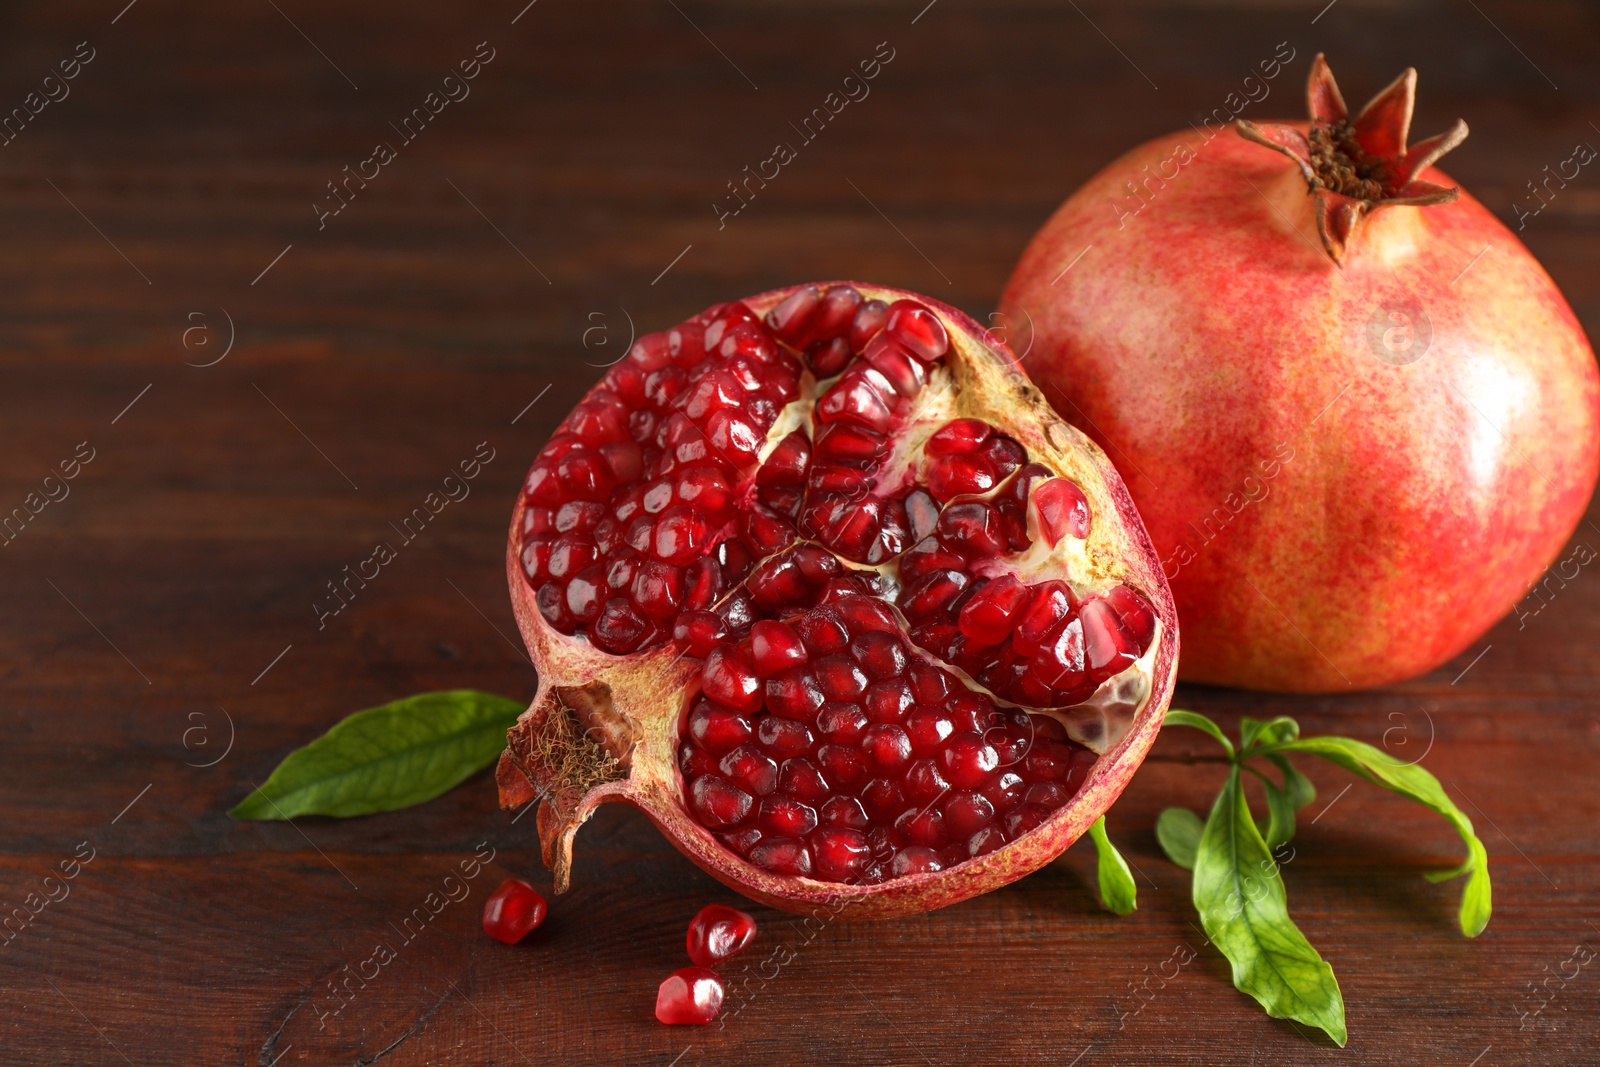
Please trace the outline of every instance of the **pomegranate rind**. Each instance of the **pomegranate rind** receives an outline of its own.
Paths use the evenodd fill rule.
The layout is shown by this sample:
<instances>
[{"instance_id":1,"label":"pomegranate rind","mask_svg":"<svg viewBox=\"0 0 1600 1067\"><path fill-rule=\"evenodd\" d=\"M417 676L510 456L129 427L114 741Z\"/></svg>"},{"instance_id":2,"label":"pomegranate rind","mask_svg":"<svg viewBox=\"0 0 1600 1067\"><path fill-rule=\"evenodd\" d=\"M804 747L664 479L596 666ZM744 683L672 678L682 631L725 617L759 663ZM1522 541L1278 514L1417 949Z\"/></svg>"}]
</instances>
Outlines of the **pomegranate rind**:
<instances>
[{"instance_id":1,"label":"pomegranate rind","mask_svg":"<svg viewBox=\"0 0 1600 1067\"><path fill-rule=\"evenodd\" d=\"M865 299L918 301L938 315L950 334L949 368L956 395L954 416L984 419L1019 442L1033 461L1076 483L1087 497L1094 520L1086 539L1065 538L1055 549L1078 582L1095 591L1125 584L1145 597L1156 616L1155 634L1143 657L1079 707L1051 710L1076 738L1102 753L1079 792L1036 828L995 851L938 872L905 876L863 887L768 872L742 858L714 838L685 807L683 779L675 758L684 710L698 689L702 663L672 642L624 657L603 653L581 636L561 634L547 623L522 572L518 544L525 502L520 494L511 519L506 561L514 613L540 678L536 698L511 732L497 774L503 808L539 801L538 826L546 862L553 868L558 894L570 885L572 843L577 830L600 803L625 802L642 810L689 859L735 891L774 908L807 914L826 906L841 919L884 918L932 910L998 888L1038 869L1061 854L1116 800L1154 741L1175 685L1178 650L1177 619L1161 567L1120 475L1096 444L1057 415L1004 344L966 314L912 292L838 281L856 287ZM589 769L609 779L576 788L547 757L552 732L571 734L573 722L606 767ZM796 291L790 287L744 299L752 311L761 316Z\"/></svg>"}]
</instances>

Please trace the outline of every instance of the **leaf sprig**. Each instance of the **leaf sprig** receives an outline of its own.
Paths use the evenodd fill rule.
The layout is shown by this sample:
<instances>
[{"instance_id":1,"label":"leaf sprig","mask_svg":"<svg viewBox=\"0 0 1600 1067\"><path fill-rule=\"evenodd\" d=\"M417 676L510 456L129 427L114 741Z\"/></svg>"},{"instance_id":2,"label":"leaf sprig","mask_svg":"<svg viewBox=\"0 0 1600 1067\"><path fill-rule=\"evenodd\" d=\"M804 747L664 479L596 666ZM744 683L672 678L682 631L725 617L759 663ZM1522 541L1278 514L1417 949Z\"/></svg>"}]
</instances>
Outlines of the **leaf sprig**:
<instances>
[{"instance_id":1,"label":"leaf sprig","mask_svg":"<svg viewBox=\"0 0 1600 1067\"><path fill-rule=\"evenodd\" d=\"M1315 800L1315 787L1288 759L1291 752L1320 756L1378 785L1423 804L1446 818L1461 836L1469 855L1459 867L1426 875L1433 882L1469 875L1458 914L1463 934L1476 937L1487 925L1491 911L1491 890L1486 851L1465 814L1448 798L1436 777L1418 765L1406 763L1358 740L1329 736L1301 738L1297 722L1287 716L1265 721L1242 718L1237 749L1213 720L1192 712L1172 709L1165 723L1200 730L1216 740L1225 750L1229 773L1205 821L1186 808L1166 808L1157 820L1156 837L1170 860L1193 873L1192 897L1208 938L1230 962L1235 986L1255 998L1271 1017L1290 1019L1322 1029L1341 1047L1348 1040L1343 1001L1334 973L1288 916L1285 887L1272 851L1293 839L1297 812ZM1242 785L1247 772L1263 782L1269 812L1264 823L1253 817ZM1116 855L1098 822L1102 899L1115 911L1106 887L1107 852ZM1249 762L1260 759L1280 773L1278 780Z\"/></svg>"},{"instance_id":2,"label":"leaf sprig","mask_svg":"<svg viewBox=\"0 0 1600 1067\"><path fill-rule=\"evenodd\" d=\"M283 820L307 814L349 817L409 807L437 797L498 758L506 743L506 733L524 709L523 703L472 689L420 694L354 713L339 722L322 736L288 755L264 783L228 813L239 820Z\"/></svg>"}]
</instances>

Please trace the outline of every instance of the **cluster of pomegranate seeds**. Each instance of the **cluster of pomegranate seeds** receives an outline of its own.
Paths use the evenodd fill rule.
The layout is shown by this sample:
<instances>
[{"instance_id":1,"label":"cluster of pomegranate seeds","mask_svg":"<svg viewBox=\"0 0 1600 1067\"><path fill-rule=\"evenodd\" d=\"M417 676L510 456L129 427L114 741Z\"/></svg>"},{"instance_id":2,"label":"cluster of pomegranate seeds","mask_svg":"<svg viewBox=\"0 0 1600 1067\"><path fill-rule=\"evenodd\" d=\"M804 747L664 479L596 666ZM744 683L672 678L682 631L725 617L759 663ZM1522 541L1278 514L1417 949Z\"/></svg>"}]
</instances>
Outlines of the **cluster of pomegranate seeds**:
<instances>
[{"instance_id":1,"label":"cluster of pomegranate seeds","mask_svg":"<svg viewBox=\"0 0 1600 1067\"><path fill-rule=\"evenodd\" d=\"M732 849L765 869L833 881L870 882L949 866L1023 835L1072 797L1095 758L1048 718L996 707L988 695L1032 709L1080 704L1150 649L1156 617L1144 599L1124 585L1087 595L1050 576L1063 573L1049 553L1066 538L1086 539L1093 519L1083 490L1030 459L1022 445L982 420L949 417L951 336L935 313L918 301L870 301L849 285L799 288L761 319L740 302L716 306L665 334L645 335L569 417L538 458L526 481L520 561L549 625L619 655L673 642L703 660L703 698L688 715L680 761L692 813Z\"/></svg>"},{"instance_id":2,"label":"cluster of pomegranate seeds","mask_svg":"<svg viewBox=\"0 0 1600 1067\"><path fill-rule=\"evenodd\" d=\"M525 481L521 560L541 614L559 632L584 634L602 651L623 655L670 639L676 622L693 627L696 614L714 608L739 582L754 559L733 534L737 487L747 477L781 409L799 396L800 362L777 343L743 303L716 306L667 333L646 334L569 416L534 463Z\"/></svg>"},{"instance_id":3,"label":"cluster of pomegranate seeds","mask_svg":"<svg viewBox=\"0 0 1600 1067\"><path fill-rule=\"evenodd\" d=\"M528 882L517 878L506 878L485 902L482 920L484 930L490 936L506 944L515 944L541 924L547 913L546 901Z\"/></svg>"},{"instance_id":4,"label":"cluster of pomegranate seeds","mask_svg":"<svg viewBox=\"0 0 1600 1067\"><path fill-rule=\"evenodd\" d=\"M686 940L689 957L695 965L673 972L658 988L656 1015L660 1022L670 1024L706 1024L716 1017L724 1000L725 992L721 978L710 968L745 949L755 939L756 921L747 913L727 906L713 904L701 909L690 923Z\"/></svg>"},{"instance_id":5,"label":"cluster of pomegranate seeds","mask_svg":"<svg viewBox=\"0 0 1600 1067\"><path fill-rule=\"evenodd\" d=\"M908 647L883 602L847 591L788 622L758 620L745 641L720 645L706 660L702 696L690 711L678 757L693 815L731 849L767 870L835 882L873 884L904 875L941 870L1004 845L1037 826L1078 791L1097 756L1069 740L1062 726L1051 718L999 707Z\"/></svg>"}]
</instances>

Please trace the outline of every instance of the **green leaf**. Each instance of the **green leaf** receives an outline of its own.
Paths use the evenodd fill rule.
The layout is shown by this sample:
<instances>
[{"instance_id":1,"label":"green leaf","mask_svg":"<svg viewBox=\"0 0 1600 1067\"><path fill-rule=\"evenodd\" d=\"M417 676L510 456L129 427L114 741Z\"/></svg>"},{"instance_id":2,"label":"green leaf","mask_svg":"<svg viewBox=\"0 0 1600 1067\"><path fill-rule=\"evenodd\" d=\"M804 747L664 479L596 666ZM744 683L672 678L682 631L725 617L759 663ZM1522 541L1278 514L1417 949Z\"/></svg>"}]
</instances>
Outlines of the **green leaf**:
<instances>
[{"instance_id":1,"label":"green leaf","mask_svg":"<svg viewBox=\"0 0 1600 1067\"><path fill-rule=\"evenodd\" d=\"M1405 763L1374 747L1353 739L1338 737L1311 737L1275 745L1279 751L1303 752L1320 756L1381 786L1423 804L1440 814L1455 827L1469 850L1467 859L1455 869L1426 875L1432 881L1446 880L1465 874L1470 875L1460 906L1459 921L1463 933L1470 937L1481 933L1488 923L1492 909L1492 895L1486 850L1474 831L1471 821L1448 797L1436 777L1419 765Z\"/></svg>"},{"instance_id":2,"label":"green leaf","mask_svg":"<svg viewBox=\"0 0 1600 1067\"><path fill-rule=\"evenodd\" d=\"M1126 861L1110 841L1105 830L1105 820L1103 815L1090 826L1090 834L1097 852L1097 878L1100 897L1104 907L1115 914L1125 915L1136 909L1136 884Z\"/></svg>"},{"instance_id":3,"label":"green leaf","mask_svg":"<svg viewBox=\"0 0 1600 1067\"><path fill-rule=\"evenodd\" d=\"M1314 784L1304 775L1296 769L1286 757L1280 754L1269 754L1264 757L1277 766L1284 776L1284 789L1288 793L1290 801L1296 811L1301 810L1315 800L1317 794Z\"/></svg>"},{"instance_id":4,"label":"green leaf","mask_svg":"<svg viewBox=\"0 0 1600 1067\"><path fill-rule=\"evenodd\" d=\"M1299 726L1295 720L1286 716L1281 716L1272 720L1264 722L1246 717L1241 718L1240 724L1241 750L1247 754L1258 744L1274 744L1296 739L1299 735Z\"/></svg>"},{"instance_id":5,"label":"green leaf","mask_svg":"<svg viewBox=\"0 0 1600 1067\"><path fill-rule=\"evenodd\" d=\"M1210 735L1222 745L1231 759L1234 754L1234 747L1215 723L1205 716L1184 710L1170 709L1166 714L1164 721L1166 725L1179 725L1198 729Z\"/></svg>"},{"instance_id":6,"label":"green leaf","mask_svg":"<svg viewBox=\"0 0 1600 1067\"><path fill-rule=\"evenodd\" d=\"M421 694L352 714L331 728L326 734L286 757L265 782L228 813L237 820L280 820L308 814L348 817L408 807L437 797L495 760L506 744L506 732L524 709L522 703L470 689Z\"/></svg>"},{"instance_id":7,"label":"green leaf","mask_svg":"<svg viewBox=\"0 0 1600 1067\"><path fill-rule=\"evenodd\" d=\"M1295 832L1295 808L1287 791L1280 788L1269 780L1263 780L1269 812L1269 820L1264 836L1269 849L1274 849L1292 839Z\"/></svg>"},{"instance_id":8,"label":"green leaf","mask_svg":"<svg viewBox=\"0 0 1600 1067\"><path fill-rule=\"evenodd\" d=\"M1157 839L1169 859L1175 864L1187 870L1194 870L1196 853L1203 830L1203 823L1195 813L1187 808L1166 808L1160 813L1156 826Z\"/></svg>"},{"instance_id":9,"label":"green leaf","mask_svg":"<svg viewBox=\"0 0 1600 1067\"><path fill-rule=\"evenodd\" d=\"M1238 768L1232 768L1202 833L1194 870L1193 898L1209 940L1230 960L1235 987L1255 998L1272 1017L1292 1019L1322 1029L1342 1048L1347 1039L1342 996L1332 970L1288 917L1285 889L1274 861L1249 812Z\"/></svg>"}]
</instances>

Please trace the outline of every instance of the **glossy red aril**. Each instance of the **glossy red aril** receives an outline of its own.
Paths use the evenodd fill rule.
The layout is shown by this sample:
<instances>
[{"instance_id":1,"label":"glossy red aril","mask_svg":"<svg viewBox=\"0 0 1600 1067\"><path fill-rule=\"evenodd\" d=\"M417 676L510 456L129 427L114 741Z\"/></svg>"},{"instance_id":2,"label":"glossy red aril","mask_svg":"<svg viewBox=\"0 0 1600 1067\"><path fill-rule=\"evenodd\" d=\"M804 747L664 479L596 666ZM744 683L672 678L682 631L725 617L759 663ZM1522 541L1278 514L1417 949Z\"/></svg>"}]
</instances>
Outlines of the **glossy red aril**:
<instances>
[{"instance_id":1,"label":"glossy red aril","mask_svg":"<svg viewBox=\"0 0 1600 1067\"><path fill-rule=\"evenodd\" d=\"M847 284L807 286L716 306L664 334L645 334L558 429L533 465L514 514L507 561L518 620L540 673L540 695L512 733L498 779L507 807L540 798L539 833L561 889L569 880L571 836L597 803L618 799L641 806L686 854L737 891L794 911L849 888L852 916L891 915L938 906L1011 881L1060 853L1114 798L1149 746L1170 693L1177 638L1165 588L1119 478L1103 454L1053 414L999 341L955 310L914 295Z\"/></svg>"},{"instance_id":2,"label":"glossy red aril","mask_svg":"<svg viewBox=\"0 0 1600 1067\"><path fill-rule=\"evenodd\" d=\"M515 944L542 923L547 912L546 900L528 882L517 878L506 878L486 900L483 910L482 923L485 932L495 939L507 944Z\"/></svg>"},{"instance_id":3,"label":"glossy red aril","mask_svg":"<svg viewBox=\"0 0 1600 1067\"><path fill-rule=\"evenodd\" d=\"M655 1011L658 1021L667 1024L705 1025L714 1020L724 1001L725 991L722 981L716 973L702 966L690 966L674 972L659 986Z\"/></svg>"},{"instance_id":4,"label":"glossy red aril","mask_svg":"<svg viewBox=\"0 0 1600 1067\"><path fill-rule=\"evenodd\" d=\"M1072 195L1028 245L1001 301L1006 322L1033 327L1027 366L1066 416L1094 436L1123 465L1184 621L1184 677L1228 686L1322 692L1386 684L1417 675L1484 644L1480 635L1519 600L1568 546L1600 473L1600 375L1579 321L1549 276L1509 228L1433 164L1467 137L1466 123L1409 144L1417 72L1408 69L1358 112L1348 108L1323 57L1309 59L1309 122L1213 122L1154 139L1122 156ZM1083 632L1089 677L1096 662L1120 662L1146 624L1108 596L1120 625L1086 607ZM1097 522L1092 497L1083 511L1066 479L1043 482L1033 494L1045 539ZM1552 191L1549 168L1503 204L1528 228ZM1269 63L1275 72L1297 58L1286 44ZM1562 568L1593 555L1581 542ZM1078 676L1062 667L1053 689Z\"/></svg>"},{"instance_id":5,"label":"glossy red aril","mask_svg":"<svg viewBox=\"0 0 1600 1067\"><path fill-rule=\"evenodd\" d=\"M690 960L700 967L711 967L744 950L755 938L757 930L755 920L746 912L723 905L713 904L702 908L690 922L687 934L687 949Z\"/></svg>"}]
</instances>

